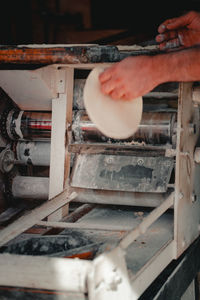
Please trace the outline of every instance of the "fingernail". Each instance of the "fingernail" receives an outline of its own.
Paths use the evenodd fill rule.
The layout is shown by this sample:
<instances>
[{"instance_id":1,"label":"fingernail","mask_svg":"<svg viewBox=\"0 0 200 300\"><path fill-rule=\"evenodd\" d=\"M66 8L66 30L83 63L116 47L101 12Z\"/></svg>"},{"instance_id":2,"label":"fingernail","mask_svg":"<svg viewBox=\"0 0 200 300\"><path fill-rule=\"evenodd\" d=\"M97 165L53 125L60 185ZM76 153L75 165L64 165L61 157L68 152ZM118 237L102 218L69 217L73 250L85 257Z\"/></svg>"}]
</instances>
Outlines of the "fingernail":
<instances>
[{"instance_id":1,"label":"fingernail","mask_svg":"<svg viewBox=\"0 0 200 300\"><path fill-rule=\"evenodd\" d=\"M163 42L165 40L165 36L163 34L159 34L157 37L159 41L159 42Z\"/></svg>"},{"instance_id":2,"label":"fingernail","mask_svg":"<svg viewBox=\"0 0 200 300\"><path fill-rule=\"evenodd\" d=\"M158 32L161 33L165 32L166 30L166 26L162 24L162 26L161 24L158 28Z\"/></svg>"}]
</instances>

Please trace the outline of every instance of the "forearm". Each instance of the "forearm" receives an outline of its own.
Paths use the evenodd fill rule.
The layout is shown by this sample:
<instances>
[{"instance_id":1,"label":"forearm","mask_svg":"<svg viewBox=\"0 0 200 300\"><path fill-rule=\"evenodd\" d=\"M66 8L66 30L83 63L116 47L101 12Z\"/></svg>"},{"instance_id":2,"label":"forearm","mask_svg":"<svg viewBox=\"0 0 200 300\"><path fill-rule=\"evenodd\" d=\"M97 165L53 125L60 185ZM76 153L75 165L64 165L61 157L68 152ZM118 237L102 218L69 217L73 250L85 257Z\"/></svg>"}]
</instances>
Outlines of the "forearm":
<instances>
[{"instance_id":1,"label":"forearm","mask_svg":"<svg viewBox=\"0 0 200 300\"><path fill-rule=\"evenodd\" d=\"M154 70L157 70L156 73L158 84L171 81L171 82L176 81L200 81L200 47L190 49L162 54L157 55L152 58Z\"/></svg>"},{"instance_id":2,"label":"forearm","mask_svg":"<svg viewBox=\"0 0 200 300\"><path fill-rule=\"evenodd\" d=\"M101 90L104 94L108 95L114 99L130 100L145 95L159 85L166 82L195 81L200 81L200 48L189 48L191 49L150 56L146 55L136 56L130 56L115 64L101 73L99 78L101 86Z\"/></svg>"}]
</instances>

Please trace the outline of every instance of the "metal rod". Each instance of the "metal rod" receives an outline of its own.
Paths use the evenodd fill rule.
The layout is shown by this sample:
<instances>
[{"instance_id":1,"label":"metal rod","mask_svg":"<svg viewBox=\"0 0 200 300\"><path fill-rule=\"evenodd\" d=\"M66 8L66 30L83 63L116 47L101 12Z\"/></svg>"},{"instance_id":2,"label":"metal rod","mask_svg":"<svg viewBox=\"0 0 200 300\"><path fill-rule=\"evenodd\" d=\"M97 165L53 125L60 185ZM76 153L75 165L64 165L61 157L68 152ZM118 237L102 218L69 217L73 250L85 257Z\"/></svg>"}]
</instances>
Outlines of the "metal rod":
<instances>
[{"instance_id":1,"label":"metal rod","mask_svg":"<svg viewBox=\"0 0 200 300\"><path fill-rule=\"evenodd\" d=\"M120 53L116 46L108 45L109 46L91 45L55 45L51 46L49 45L45 46L37 45L23 45L19 46L9 46L7 49L6 46L0 46L0 59L1 63L24 64L54 64L58 63L65 64L93 63L106 62L114 62L120 60Z\"/></svg>"},{"instance_id":2,"label":"metal rod","mask_svg":"<svg viewBox=\"0 0 200 300\"><path fill-rule=\"evenodd\" d=\"M151 224L152 224L168 209L173 205L174 201L174 192L172 192L168 198L158 207L153 210L138 226L129 233L128 233L126 237L125 237L120 241L119 245L122 249L126 249L139 235L144 234Z\"/></svg>"},{"instance_id":3,"label":"metal rod","mask_svg":"<svg viewBox=\"0 0 200 300\"><path fill-rule=\"evenodd\" d=\"M90 230L94 230L113 231L126 231L131 230L131 227L129 226L114 225L102 224L90 224L74 223L60 222L42 221L38 221L36 225L47 227L59 228L68 229Z\"/></svg>"},{"instance_id":4,"label":"metal rod","mask_svg":"<svg viewBox=\"0 0 200 300\"><path fill-rule=\"evenodd\" d=\"M64 45L34 45L4 46L0 46L0 58L1 64L5 63L14 64L54 64L58 63L63 64L79 64L113 62L119 61L128 56L148 54L154 54L159 53L159 50L154 48L149 50L148 46L146 47L142 47L139 49L130 49L130 51L121 51L117 46L113 45L99 45L95 44L71 45L66 44Z\"/></svg>"}]
</instances>

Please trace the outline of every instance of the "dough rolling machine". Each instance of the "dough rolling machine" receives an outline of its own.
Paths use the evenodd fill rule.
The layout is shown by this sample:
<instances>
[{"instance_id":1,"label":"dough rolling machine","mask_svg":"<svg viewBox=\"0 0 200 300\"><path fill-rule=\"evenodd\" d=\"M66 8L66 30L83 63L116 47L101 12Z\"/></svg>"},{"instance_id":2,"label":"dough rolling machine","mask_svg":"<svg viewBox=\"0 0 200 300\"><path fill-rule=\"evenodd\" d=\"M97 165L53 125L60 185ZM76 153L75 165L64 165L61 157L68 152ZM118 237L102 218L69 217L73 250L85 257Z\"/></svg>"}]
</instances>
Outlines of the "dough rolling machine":
<instances>
[{"instance_id":1,"label":"dough rolling machine","mask_svg":"<svg viewBox=\"0 0 200 300\"><path fill-rule=\"evenodd\" d=\"M199 114L200 92L198 83L167 83L159 86L143 97L143 111L142 120L135 135L125 140L114 140L102 135L88 117L83 104L83 91L86 79L91 69L96 66L105 67L127 56L144 54L153 55L160 51L155 47L137 47L85 45L71 46L31 46L0 47L1 68L0 73L0 164L1 198L6 206L14 206L20 203L41 203L48 206L46 213L32 216L32 223L17 222L18 231L14 232L11 224L0 233L0 247L33 225L67 228L68 224L60 222L67 213L68 206L59 205L60 197L55 210L50 209L47 200L66 193L77 193L69 201L75 205L86 203L102 205L112 205L116 211L122 206L128 209L140 209L151 213L119 243L120 249L126 249L156 221L170 211L170 235L156 253L131 280L131 285L137 289L140 296L148 286L171 261L179 257L199 235L200 207L200 192L198 180L200 174L199 127ZM152 267L154 272L143 281L144 272L152 272ZM89 299L96 299L94 294ZM79 225L75 223L74 228Z\"/></svg>"},{"instance_id":2,"label":"dough rolling machine","mask_svg":"<svg viewBox=\"0 0 200 300\"><path fill-rule=\"evenodd\" d=\"M71 170L70 185L79 189L78 201L84 202L107 203L126 205L155 206L162 202L163 196L174 184L173 178L174 158L167 154L176 149L177 108L173 106L177 98L177 90L170 94L171 106L167 104L166 98L157 100L162 96L162 92L154 92L144 97L144 110L141 123L134 137L124 140L113 140L103 135L90 120L84 108L83 99L83 91L85 79L75 79L74 88L71 134L71 141L69 145L69 150L73 155L71 159ZM12 143L12 147L1 153L1 167L2 171L10 170L14 165L39 166L50 166L50 148L52 117L51 111L25 111L12 107L2 112L1 125L2 136ZM34 177L27 176L11 175L13 178L7 192L15 198L36 198L44 200L48 199L48 178ZM156 103L152 101L153 93Z\"/></svg>"}]
</instances>

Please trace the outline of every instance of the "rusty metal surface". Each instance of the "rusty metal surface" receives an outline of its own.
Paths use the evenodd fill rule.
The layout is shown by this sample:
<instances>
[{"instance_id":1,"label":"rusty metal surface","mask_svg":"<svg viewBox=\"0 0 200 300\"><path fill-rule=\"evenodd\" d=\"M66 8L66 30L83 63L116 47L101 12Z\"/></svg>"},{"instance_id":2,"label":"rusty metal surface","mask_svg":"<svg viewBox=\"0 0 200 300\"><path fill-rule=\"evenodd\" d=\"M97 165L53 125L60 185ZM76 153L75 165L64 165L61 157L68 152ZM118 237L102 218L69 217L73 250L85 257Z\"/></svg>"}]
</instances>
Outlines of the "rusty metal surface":
<instances>
[{"instance_id":1,"label":"rusty metal surface","mask_svg":"<svg viewBox=\"0 0 200 300\"><path fill-rule=\"evenodd\" d=\"M55 47L42 47L42 44L40 48L34 46L30 47L5 46L0 48L0 63L28 64L53 64L58 63L71 64L84 63L109 62L113 62L118 61L120 57L119 52L115 46L83 46Z\"/></svg>"},{"instance_id":2,"label":"rusty metal surface","mask_svg":"<svg viewBox=\"0 0 200 300\"><path fill-rule=\"evenodd\" d=\"M154 54L158 52L157 50L144 49L131 51L119 51L117 47L112 45L86 45L54 45L32 45L16 46L6 45L0 46L0 64L41 64L53 64L57 63L66 64L89 63L110 62L115 62L120 60L128 56L133 55L150 54Z\"/></svg>"}]
</instances>

